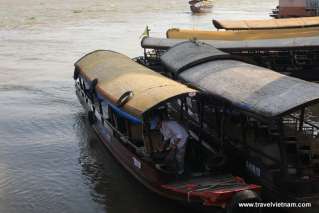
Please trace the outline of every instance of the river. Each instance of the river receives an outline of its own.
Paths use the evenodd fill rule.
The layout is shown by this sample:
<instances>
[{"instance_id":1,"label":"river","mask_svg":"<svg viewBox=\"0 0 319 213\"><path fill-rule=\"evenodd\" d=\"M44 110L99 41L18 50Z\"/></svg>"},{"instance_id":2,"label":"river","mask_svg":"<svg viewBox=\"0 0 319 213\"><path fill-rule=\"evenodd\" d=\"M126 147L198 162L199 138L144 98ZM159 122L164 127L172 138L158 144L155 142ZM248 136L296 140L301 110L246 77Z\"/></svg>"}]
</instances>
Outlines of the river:
<instances>
[{"instance_id":1,"label":"river","mask_svg":"<svg viewBox=\"0 0 319 213\"><path fill-rule=\"evenodd\" d=\"M211 22L212 18L251 19L268 18L271 10L278 4L278 0L215 0L212 12L204 15L191 15L187 1L177 0L51 0L0 0L0 149L0 212L19 213L33 212L37 213L50 212L75 212L79 213L102 212L115 213L122 212L139 213L186 212L191 211L184 207L159 197L146 189L124 170L113 158L97 138L87 123L85 114L75 95L72 77L73 73L73 63L87 52L97 49L108 49L118 51L133 57L143 54L138 42L147 24L151 28L151 36L164 36L167 28L174 27L200 29L213 29Z\"/></svg>"}]
</instances>

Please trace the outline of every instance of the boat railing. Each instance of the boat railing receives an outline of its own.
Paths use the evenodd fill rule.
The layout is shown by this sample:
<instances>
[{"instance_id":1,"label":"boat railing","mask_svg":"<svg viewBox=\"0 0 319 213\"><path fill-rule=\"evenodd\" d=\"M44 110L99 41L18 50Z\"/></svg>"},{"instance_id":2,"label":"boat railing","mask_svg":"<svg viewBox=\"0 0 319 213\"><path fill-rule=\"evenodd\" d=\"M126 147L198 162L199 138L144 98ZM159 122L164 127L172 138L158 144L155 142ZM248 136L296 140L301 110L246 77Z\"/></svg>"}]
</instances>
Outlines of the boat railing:
<instances>
[{"instance_id":1,"label":"boat railing","mask_svg":"<svg viewBox=\"0 0 319 213\"><path fill-rule=\"evenodd\" d=\"M316 125L308 121L304 121L303 124L301 131L298 132L302 132L305 136L309 136L315 138L318 136L319 126ZM286 125L290 127L293 127L295 131L298 131L298 127L300 127L300 121L296 116L292 115L291 115L288 117L284 118L283 123Z\"/></svg>"},{"instance_id":2,"label":"boat railing","mask_svg":"<svg viewBox=\"0 0 319 213\"><path fill-rule=\"evenodd\" d=\"M260 155L265 158L266 158L279 165L281 162L280 160L273 157L264 153L264 152L251 146L251 145L246 144L247 148L252 151Z\"/></svg>"}]
</instances>

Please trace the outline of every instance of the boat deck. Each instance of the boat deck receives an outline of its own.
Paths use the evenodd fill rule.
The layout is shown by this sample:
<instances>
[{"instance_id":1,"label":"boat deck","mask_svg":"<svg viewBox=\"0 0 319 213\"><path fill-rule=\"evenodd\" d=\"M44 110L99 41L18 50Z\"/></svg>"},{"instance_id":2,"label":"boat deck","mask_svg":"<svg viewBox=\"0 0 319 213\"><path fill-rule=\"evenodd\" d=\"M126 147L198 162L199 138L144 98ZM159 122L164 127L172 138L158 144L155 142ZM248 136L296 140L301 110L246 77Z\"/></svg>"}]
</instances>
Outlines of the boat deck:
<instances>
[{"instance_id":1,"label":"boat deck","mask_svg":"<svg viewBox=\"0 0 319 213\"><path fill-rule=\"evenodd\" d=\"M203 202L203 205L212 206L223 206L225 198L231 197L236 193L240 191L247 190L259 190L259 186L251 184L246 184L243 179L229 175L220 175L214 176L193 178L183 181L175 181L166 185L162 185L162 188L173 192L179 194L185 195L188 201L195 200Z\"/></svg>"}]
</instances>

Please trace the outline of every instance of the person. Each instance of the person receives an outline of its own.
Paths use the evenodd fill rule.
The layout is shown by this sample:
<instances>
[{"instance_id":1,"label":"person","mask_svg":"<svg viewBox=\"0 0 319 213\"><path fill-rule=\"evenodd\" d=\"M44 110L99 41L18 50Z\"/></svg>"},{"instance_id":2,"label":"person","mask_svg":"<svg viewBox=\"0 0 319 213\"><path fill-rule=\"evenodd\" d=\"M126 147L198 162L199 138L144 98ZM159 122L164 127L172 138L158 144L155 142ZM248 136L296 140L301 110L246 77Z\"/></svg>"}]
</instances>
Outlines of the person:
<instances>
[{"instance_id":1,"label":"person","mask_svg":"<svg viewBox=\"0 0 319 213\"><path fill-rule=\"evenodd\" d=\"M181 176L184 172L184 162L186 147L187 140L188 138L188 134L185 128L177 122L173 120L166 120L162 119L158 116L155 116L151 121L151 129L159 129L162 135L163 135L164 141L169 141L169 147L170 153L167 155L171 155L173 154L177 164L177 174ZM166 143L162 142L159 149L162 151L164 150L165 144Z\"/></svg>"}]
</instances>

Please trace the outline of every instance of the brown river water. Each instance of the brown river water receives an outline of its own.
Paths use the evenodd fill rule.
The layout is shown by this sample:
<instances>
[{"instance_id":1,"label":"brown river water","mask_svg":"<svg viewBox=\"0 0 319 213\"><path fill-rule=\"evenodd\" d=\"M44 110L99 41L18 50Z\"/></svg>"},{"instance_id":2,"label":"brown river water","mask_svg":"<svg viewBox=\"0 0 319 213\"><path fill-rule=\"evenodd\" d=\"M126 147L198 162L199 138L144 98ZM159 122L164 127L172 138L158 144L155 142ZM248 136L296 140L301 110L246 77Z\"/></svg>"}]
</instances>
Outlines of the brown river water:
<instances>
[{"instance_id":1,"label":"brown river water","mask_svg":"<svg viewBox=\"0 0 319 213\"><path fill-rule=\"evenodd\" d=\"M211 18L245 18L249 19L268 18L270 12L277 4L279 0L214 0L214 7L210 13L201 16L191 14L186 0L49 0L0 0L0 174L0 212L18 213L69 212L106 212L110 213L127 212L131 213L194 212L182 206L161 198L144 188L117 163L99 141L92 130L87 124L85 114L75 95L72 77L73 73L73 63L87 52L97 49L109 49L121 52L132 57L142 54L139 37L147 25L151 28L151 36L164 36L166 29L170 27L212 29Z\"/></svg>"}]
</instances>

